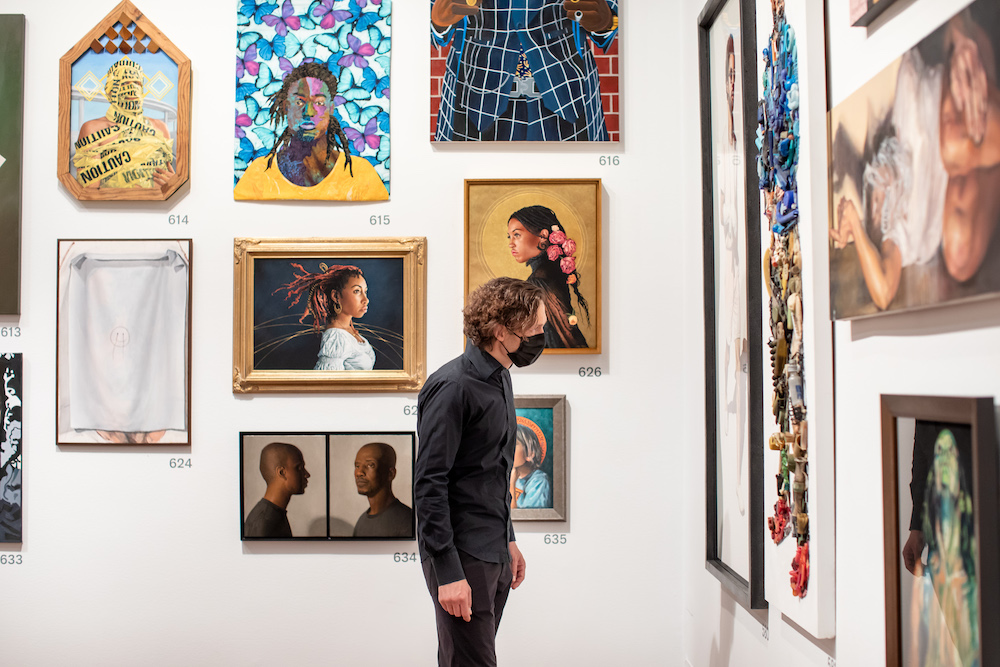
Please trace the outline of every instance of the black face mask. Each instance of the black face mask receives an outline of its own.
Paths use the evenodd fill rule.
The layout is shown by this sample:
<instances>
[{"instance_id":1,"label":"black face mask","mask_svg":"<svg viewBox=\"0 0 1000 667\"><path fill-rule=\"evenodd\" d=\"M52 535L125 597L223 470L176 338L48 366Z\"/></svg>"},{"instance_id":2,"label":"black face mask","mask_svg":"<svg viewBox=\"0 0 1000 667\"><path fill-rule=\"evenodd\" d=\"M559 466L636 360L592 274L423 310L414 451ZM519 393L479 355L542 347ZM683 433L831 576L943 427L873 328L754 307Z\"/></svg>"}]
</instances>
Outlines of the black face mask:
<instances>
[{"instance_id":1,"label":"black face mask","mask_svg":"<svg viewBox=\"0 0 1000 667\"><path fill-rule=\"evenodd\" d=\"M537 361L545 347L544 338L544 333L538 334L524 338L509 330L512 335L516 336L521 341L519 347L513 352L507 351L508 356L514 365L518 367L525 367Z\"/></svg>"}]
</instances>

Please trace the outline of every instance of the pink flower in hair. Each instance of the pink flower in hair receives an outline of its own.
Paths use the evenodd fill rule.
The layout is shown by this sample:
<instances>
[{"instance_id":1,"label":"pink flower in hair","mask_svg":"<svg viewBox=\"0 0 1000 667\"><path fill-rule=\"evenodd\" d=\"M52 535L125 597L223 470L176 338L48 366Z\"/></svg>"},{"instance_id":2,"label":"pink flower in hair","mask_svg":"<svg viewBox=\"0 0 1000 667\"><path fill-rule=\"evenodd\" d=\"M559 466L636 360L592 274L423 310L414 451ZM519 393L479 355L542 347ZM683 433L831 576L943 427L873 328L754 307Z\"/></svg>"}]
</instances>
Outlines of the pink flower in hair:
<instances>
[{"instance_id":1,"label":"pink flower in hair","mask_svg":"<svg viewBox=\"0 0 1000 667\"><path fill-rule=\"evenodd\" d=\"M563 251L561 247L557 245L550 245L547 249L547 253L549 261L555 261L559 256L563 255Z\"/></svg>"},{"instance_id":2,"label":"pink flower in hair","mask_svg":"<svg viewBox=\"0 0 1000 667\"><path fill-rule=\"evenodd\" d=\"M572 274L576 269L575 259L572 257L563 257L560 263L560 267L563 272L567 274Z\"/></svg>"},{"instance_id":3,"label":"pink flower in hair","mask_svg":"<svg viewBox=\"0 0 1000 667\"><path fill-rule=\"evenodd\" d=\"M571 239L567 239L562 245L562 249L566 255L573 255L576 251L577 245L575 241Z\"/></svg>"},{"instance_id":4,"label":"pink flower in hair","mask_svg":"<svg viewBox=\"0 0 1000 667\"><path fill-rule=\"evenodd\" d=\"M562 244L567 238L566 234L562 231L554 231L549 235L549 239L550 243L557 244Z\"/></svg>"}]
</instances>

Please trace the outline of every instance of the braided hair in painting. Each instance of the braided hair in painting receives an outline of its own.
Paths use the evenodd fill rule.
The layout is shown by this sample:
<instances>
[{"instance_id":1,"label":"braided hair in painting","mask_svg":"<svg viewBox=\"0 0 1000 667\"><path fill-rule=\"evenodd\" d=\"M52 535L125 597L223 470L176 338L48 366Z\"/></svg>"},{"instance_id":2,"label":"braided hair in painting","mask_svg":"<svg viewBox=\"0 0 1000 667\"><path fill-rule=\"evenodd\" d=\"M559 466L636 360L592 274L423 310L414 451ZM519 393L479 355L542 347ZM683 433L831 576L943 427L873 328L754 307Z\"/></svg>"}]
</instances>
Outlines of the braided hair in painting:
<instances>
[{"instance_id":1,"label":"braided hair in painting","mask_svg":"<svg viewBox=\"0 0 1000 667\"><path fill-rule=\"evenodd\" d=\"M558 232L569 241L566 231L553 211L545 206L534 205L520 209L511 215L509 219L517 219L529 232L543 238L538 247L540 251L539 260L556 270L543 272L545 288L554 293L568 305L569 301L569 288L571 287L588 322L590 321L588 303L579 290L581 276L575 268L575 259L568 257L574 261L572 271L566 271L562 264L569 253L564 253L561 246L558 254L550 250L556 243L550 238ZM575 241L572 246L575 250Z\"/></svg>"},{"instance_id":2,"label":"braided hair in painting","mask_svg":"<svg viewBox=\"0 0 1000 667\"><path fill-rule=\"evenodd\" d=\"M306 307L298 321L304 324L307 317L312 316L315 331L322 331L333 318L339 314L341 307L336 297L344 288L351 277L363 277L362 271L354 265L334 265L319 273L311 273L301 265L294 262L290 265L302 273L293 274L296 278L273 292L286 291L285 300L293 299L288 307L291 308L298 304L303 295L307 295Z\"/></svg>"},{"instance_id":3,"label":"braided hair in painting","mask_svg":"<svg viewBox=\"0 0 1000 667\"><path fill-rule=\"evenodd\" d=\"M327 87L331 95L335 95L338 87L337 79L324 64L310 61L301 63L287 75L280 90L269 98L270 106L270 120L276 129L285 123L287 115L286 107L289 93L294 83L303 78L314 78L323 82ZM330 113L330 126L326 134L327 140L327 157L338 151L345 153L345 167L353 177L352 160L347 137L335 115ZM291 143L292 135L287 125L268 154L267 168L270 168L274 158L281 149Z\"/></svg>"}]
</instances>

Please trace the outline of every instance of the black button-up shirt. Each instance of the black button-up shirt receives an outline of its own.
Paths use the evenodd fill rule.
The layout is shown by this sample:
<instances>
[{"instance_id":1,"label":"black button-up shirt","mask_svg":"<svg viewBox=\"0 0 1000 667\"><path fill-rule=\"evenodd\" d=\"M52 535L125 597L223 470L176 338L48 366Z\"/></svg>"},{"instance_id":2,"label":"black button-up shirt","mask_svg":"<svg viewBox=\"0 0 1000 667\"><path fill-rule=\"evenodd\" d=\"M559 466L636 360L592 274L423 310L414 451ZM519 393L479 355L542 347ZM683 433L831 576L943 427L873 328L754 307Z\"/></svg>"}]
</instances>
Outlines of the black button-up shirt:
<instances>
[{"instance_id":1,"label":"black button-up shirt","mask_svg":"<svg viewBox=\"0 0 1000 667\"><path fill-rule=\"evenodd\" d=\"M510 482L515 444L516 416L509 372L491 355L468 343L463 355L447 363L429 377L418 397L418 432L419 444L415 468L414 494L418 521L418 544L422 560L431 559L439 586L465 578L457 550L487 562L505 563L510 561L508 542L515 540L510 518Z\"/></svg>"}]
</instances>

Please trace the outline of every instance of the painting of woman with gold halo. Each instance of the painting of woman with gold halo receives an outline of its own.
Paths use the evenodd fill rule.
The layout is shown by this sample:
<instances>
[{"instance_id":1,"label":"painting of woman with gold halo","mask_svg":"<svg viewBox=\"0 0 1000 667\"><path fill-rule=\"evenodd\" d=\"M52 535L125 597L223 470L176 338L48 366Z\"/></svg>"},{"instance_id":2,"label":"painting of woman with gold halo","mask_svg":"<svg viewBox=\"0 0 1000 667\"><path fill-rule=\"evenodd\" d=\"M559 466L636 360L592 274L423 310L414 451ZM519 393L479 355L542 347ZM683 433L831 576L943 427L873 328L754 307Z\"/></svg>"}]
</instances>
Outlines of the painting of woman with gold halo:
<instances>
[{"instance_id":1,"label":"painting of woman with gold halo","mask_svg":"<svg viewBox=\"0 0 1000 667\"><path fill-rule=\"evenodd\" d=\"M546 353L599 353L601 348L600 307L600 235L601 197L600 180L554 180L466 181L466 294L497 275L523 279L544 289L547 321L544 329Z\"/></svg>"}]
</instances>

